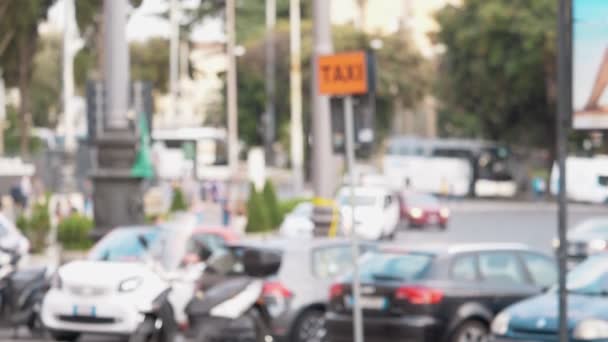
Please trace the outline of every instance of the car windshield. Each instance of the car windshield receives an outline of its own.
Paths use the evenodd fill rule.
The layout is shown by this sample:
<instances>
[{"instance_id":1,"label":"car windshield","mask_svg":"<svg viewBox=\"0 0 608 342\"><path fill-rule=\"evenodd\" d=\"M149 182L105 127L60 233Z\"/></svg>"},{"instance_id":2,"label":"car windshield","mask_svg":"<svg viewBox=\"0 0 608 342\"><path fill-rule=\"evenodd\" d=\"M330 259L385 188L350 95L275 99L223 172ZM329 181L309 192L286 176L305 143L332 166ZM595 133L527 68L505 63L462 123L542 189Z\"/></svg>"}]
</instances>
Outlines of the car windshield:
<instances>
[{"instance_id":1,"label":"car windshield","mask_svg":"<svg viewBox=\"0 0 608 342\"><path fill-rule=\"evenodd\" d=\"M437 198L434 197L430 195L422 194L417 194L406 197L406 202L411 205L435 205L439 203L437 199Z\"/></svg>"},{"instance_id":2,"label":"car windshield","mask_svg":"<svg viewBox=\"0 0 608 342\"><path fill-rule=\"evenodd\" d=\"M569 292L574 293L588 295L608 295L608 256L596 256L588 259L572 270L568 275L567 284L567 288Z\"/></svg>"},{"instance_id":3,"label":"car windshield","mask_svg":"<svg viewBox=\"0 0 608 342\"><path fill-rule=\"evenodd\" d=\"M393 280L397 281L421 279L430 267L433 257L431 254L421 253L397 253L371 252L362 257L360 264L360 273L362 281L372 281Z\"/></svg>"},{"instance_id":4,"label":"car windshield","mask_svg":"<svg viewBox=\"0 0 608 342\"><path fill-rule=\"evenodd\" d=\"M107 235L93 247L88 256L88 260L100 261L123 262L141 262L145 257L145 250L139 241L140 236L145 238L149 245L153 245L158 239L161 233L161 229L157 227L151 227L149 228L118 228L114 230Z\"/></svg>"}]
</instances>

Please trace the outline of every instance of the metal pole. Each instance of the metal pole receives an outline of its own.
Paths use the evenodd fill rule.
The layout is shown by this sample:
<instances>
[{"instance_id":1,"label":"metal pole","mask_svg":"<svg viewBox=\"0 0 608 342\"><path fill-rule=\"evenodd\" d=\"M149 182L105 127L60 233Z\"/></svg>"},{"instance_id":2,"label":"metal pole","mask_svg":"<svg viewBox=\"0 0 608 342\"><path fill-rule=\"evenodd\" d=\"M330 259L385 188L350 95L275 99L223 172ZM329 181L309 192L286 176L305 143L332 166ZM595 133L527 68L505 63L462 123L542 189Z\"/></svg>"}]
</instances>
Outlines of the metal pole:
<instances>
[{"instance_id":1,"label":"metal pole","mask_svg":"<svg viewBox=\"0 0 608 342\"><path fill-rule=\"evenodd\" d=\"M0 156L4 156L4 134L6 115L6 107L5 86L3 76L2 69L0 69Z\"/></svg>"},{"instance_id":2,"label":"metal pole","mask_svg":"<svg viewBox=\"0 0 608 342\"><path fill-rule=\"evenodd\" d=\"M226 15L227 37L227 53L228 57L227 80L227 86L228 142L229 166L232 175L235 176L238 170L238 129L237 96L237 85L236 64L234 51L235 43L235 0L226 0Z\"/></svg>"},{"instance_id":3,"label":"metal pole","mask_svg":"<svg viewBox=\"0 0 608 342\"><path fill-rule=\"evenodd\" d=\"M346 138L346 153L347 165L349 172L349 183L351 195L351 230L352 252L354 262L352 288L353 290L353 315L354 319L353 323L354 335L354 342L363 342L363 336L362 313L360 302L360 281L358 265L359 253L359 243L357 234L355 228L355 180L354 133L353 105L352 96L346 96L343 101L344 109L345 132Z\"/></svg>"},{"instance_id":4,"label":"metal pole","mask_svg":"<svg viewBox=\"0 0 608 342\"><path fill-rule=\"evenodd\" d=\"M170 5L170 71L170 82L169 86L170 96L169 107L168 111L171 119L167 122L176 122L178 110L177 107L178 88L179 60L179 21L178 23L179 7L178 0L171 0Z\"/></svg>"},{"instance_id":5,"label":"metal pole","mask_svg":"<svg viewBox=\"0 0 608 342\"><path fill-rule=\"evenodd\" d=\"M109 129L118 130L124 130L128 129L128 120L127 115L129 91L129 57L128 45L126 37L127 0L104 0L104 28L105 32L104 39L104 66L106 101L107 106L106 113L106 124Z\"/></svg>"},{"instance_id":6,"label":"metal pole","mask_svg":"<svg viewBox=\"0 0 608 342\"><path fill-rule=\"evenodd\" d=\"M275 139L276 124L275 101L276 100L275 83L276 64L275 43L276 7L276 0L266 0L266 57L266 105L264 135L265 157L268 165L274 165L274 155L272 146Z\"/></svg>"},{"instance_id":7,"label":"metal pole","mask_svg":"<svg viewBox=\"0 0 608 342\"><path fill-rule=\"evenodd\" d=\"M571 58L571 43L569 42L571 29L571 0L560 0L559 5L558 34L558 110L556 123L557 143L557 155L559 171L558 214L558 235L560 243L558 252L559 274L558 289L559 287L559 342L568 342L567 293L566 275L567 269L567 254L567 200L566 196L567 192L566 172L567 144L567 136L568 130L566 126L571 113L571 95L570 88Z\"/></svg>"},{"instance_id":8,"label":"metal pole","mask_svg":"<svg viewBox=\"0 0 608 342\"><path fill-rule=\"evenodd\" d=\"M302 119L302 86L301 63L301 35L300 28L301 24L300 9L300 0L290 0L290 63L291 67L290 76L291 117L290 135L291 141L290 145L291 153L291 160L293 175L294 189L295 195L302 192L304 179L303 172L303 161L304 153Z\"/></svg>"},{"instance_id":9,"label":"metal pole","mask_svg":"<svg viewBox=\"0 0 608 342\"><path fill-rule=\"evenodd\" d=\"M333 49L331 37L330 12L330 1L324 0L314 0L313 5L313 33L314 45L313 56L314 62L312 67L313 79L311 83L312 105L312 138L313 178L314 192L316 197L327 198L331 198L334 191L334 171L331 138L331 123L329 97L324 95L319 94L317 87L318 80L317 67L317 56L331 53Z\"/></svg>"}]
</instances>

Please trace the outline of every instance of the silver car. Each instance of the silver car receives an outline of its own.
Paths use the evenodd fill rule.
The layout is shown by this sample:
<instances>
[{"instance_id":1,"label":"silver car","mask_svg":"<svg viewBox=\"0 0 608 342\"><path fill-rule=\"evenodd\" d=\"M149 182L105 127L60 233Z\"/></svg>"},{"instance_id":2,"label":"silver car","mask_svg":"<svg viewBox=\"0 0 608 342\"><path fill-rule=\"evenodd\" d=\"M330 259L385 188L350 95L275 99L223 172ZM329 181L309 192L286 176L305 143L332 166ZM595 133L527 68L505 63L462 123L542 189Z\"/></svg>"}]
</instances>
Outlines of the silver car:
<instances>
[{"instance_id":1,"label":"silver car","mask_svg":"<svg viewBox=\"0 0 608 342\"><path fill-rule=\"evenodd\" d=\"M278 250L282 253L282 260L280 270L276 277L266 279L264 290L264 301L272 318L272 328L274 336L284 341L303 342L321 341L324 334L324 317L329 296L329 289L335 278L352 268L353 262L350 240L342 239L274 239L245 242L244 245L256 245ZM361 254L377 249L375 244L365 241L361 246Z\"/></svg>"},{"instance_id":2,"label":"silver car","mask_svg":"<svg viewBox=\"0 0 608 342\"><path fill-rule=\"evenodd\" d=\"M587 219L567 232L567 253L569 264L572 265L582 261L591 255L608 251L608 217L603 217L599 218ZM559 246L559 241L554 238L553 245L556 250Z\"/></svg>"}]
</instances>

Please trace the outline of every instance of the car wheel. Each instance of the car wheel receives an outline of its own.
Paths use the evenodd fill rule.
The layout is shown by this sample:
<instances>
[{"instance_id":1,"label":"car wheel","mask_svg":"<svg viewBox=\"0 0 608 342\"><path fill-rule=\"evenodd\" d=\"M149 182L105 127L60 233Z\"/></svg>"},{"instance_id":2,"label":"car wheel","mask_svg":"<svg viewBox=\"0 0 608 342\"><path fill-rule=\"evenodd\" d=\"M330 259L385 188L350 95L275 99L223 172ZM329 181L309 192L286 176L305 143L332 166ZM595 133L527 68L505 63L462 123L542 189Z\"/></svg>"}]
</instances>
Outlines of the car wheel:
<instances>
[{"instance_id":1,"label":"car wheel","mask_svg":"<svg viewBox=\"0 0 608 342\"><path fill-rule=\"evenodd\" d=\"M325 325L324 312L320 310L307 310L299 318L293 332L293 341L298 342L320 342L324 341L325 335Z\"/></svg>"},{"instance_id":2,"label":"car wheel","mask_svg":"<svg viewBox=\"0 0 608 342\"><path fill-rule=\"evenodd\" d=\"M452 337L451 342L487 342L489 337L489 330L487 326L481 322L472 320L469 320L460 325Z\"/></svg>"},{"instance_id":3,"label":"car wheel","mask_svg":"<svg viewBox=\"0 0 608 342\"><path fill-rule=\"evenodd\" d=\"M77 340L80 336L80 333L71 332L57 331L51 331L50 334L52 338L56 341L67 342L73 342Z\"/></svg>"}]
</instances>

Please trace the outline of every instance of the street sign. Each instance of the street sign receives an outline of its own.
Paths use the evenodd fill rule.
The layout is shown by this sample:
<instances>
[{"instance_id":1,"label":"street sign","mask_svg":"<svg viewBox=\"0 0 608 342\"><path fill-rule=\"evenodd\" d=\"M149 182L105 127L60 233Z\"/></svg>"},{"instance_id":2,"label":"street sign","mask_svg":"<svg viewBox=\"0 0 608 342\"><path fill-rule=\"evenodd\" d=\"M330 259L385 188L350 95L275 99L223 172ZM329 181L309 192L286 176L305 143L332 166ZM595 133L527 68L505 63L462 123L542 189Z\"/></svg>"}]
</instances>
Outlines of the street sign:
<instances>
[{"instance_id":1,"label":"street sign","mask_svg":"<svg viewBox=\"0 0 608 342\"><path fill-rule=\"evenodd\" d=\"M320 56L317 63L318 71L318 89L321 94L335 96L342 96L349 95L364 94L368 92L368 71L367 54L361 50L356 52L351 52Z\"/></svg>"}]
</instances>

